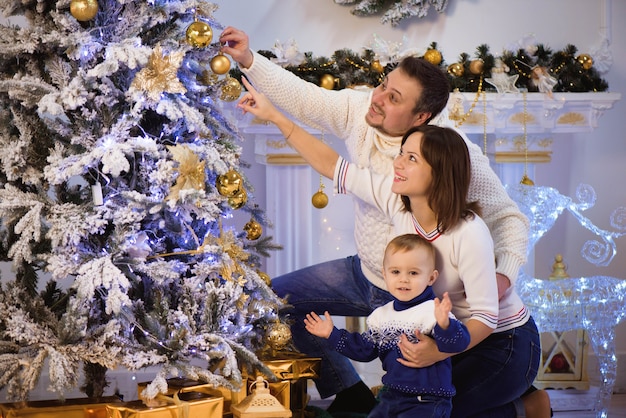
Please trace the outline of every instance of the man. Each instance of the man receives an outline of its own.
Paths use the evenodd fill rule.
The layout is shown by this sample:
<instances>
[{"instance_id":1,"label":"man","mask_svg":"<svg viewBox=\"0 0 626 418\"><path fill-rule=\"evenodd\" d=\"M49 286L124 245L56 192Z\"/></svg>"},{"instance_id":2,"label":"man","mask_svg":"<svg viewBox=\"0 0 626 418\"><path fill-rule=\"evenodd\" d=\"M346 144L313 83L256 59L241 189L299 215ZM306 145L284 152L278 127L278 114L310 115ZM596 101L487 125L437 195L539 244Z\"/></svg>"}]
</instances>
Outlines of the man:
<instances>
[{"instance_id":1,"label":"man","mask_svg":"<svg viewBox=\"0 0 626 418\"><path fill-rule=\"evenodd\" d=\"M438 117L446 107L449 95L449 86L445 76L438 67L416 58L405 59L387 75L381 85L370 91L348 89L331 91L307 82L249 49L248 35L237 29L228 26L221 34L222 50L236 61L247 79L276 105L304 124L327 132L345 140L350 159L355 163L385 174L393 172L392 163L399 151L402 136L409 128L430 122L437 117L439 124L451 125L447 117ZM373 208L355 201L355 239L357 255L312 266L273 279L272 287L280 297L287 297L293 308L294 325L292 329L293 339L298 349L309 355L322 358L320 378L316 383L322 399L337 394L328 411L368 412L374 405L374 397L347 359L327 347L324 342L304 330L303 319L312 310L329 311L331 315L350 316L368 316L375 308L392 300L380 275L385 246L393 237L393 227ZM528 221L509 197L479 147L471 143L462 132L470 151L472 170L469 199L481 203L483 217L494 238L498 285L500 296L515 284L519 269L526 261Z\"/></svg>"}]
</instances>

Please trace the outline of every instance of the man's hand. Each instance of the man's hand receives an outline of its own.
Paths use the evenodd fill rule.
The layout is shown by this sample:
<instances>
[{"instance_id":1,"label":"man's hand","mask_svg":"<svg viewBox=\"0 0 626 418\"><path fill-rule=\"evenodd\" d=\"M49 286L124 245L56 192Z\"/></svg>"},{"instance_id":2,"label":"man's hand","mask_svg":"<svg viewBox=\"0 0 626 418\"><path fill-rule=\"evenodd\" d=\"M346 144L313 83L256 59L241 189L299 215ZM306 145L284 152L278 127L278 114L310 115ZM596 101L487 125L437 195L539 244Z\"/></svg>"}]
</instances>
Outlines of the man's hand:
<instances>
[{"instance_id":1,"label":"man's hand","mask_svg":"<svg viewBox=\"0 0 626 418\"><path fill-rule=\"evenodd\" d=\"M220 50L221 52L229 55L238 63L240 67L249 68L253 62L253 55L250 49L248 36L245 32L229 26L225 28L220 36L219 40L223 45Z\"/></svg>"},{"instance_id":2,"label":"man's hand","mask_svg":"<svg viewBox=\"0 0 626 418\"><path fill-rule=\"evenodd\" d=\"M511 284L511 283L508 277L502 274L498 273L496 273L497 284L498 292L498 297L499 301L503 297L505 292L510 288Z\"/></svg>"}]
</instances>

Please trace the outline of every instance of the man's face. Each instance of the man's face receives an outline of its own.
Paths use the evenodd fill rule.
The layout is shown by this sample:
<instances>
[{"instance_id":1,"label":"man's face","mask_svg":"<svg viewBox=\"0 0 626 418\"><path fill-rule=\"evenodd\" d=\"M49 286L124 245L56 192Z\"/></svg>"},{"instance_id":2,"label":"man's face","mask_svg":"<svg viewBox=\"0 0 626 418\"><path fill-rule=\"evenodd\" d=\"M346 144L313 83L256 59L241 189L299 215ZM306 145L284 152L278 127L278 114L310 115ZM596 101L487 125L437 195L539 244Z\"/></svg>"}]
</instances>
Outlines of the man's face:
<instances>
[{"instance_id":1,"label":"man's face","mask_svg":"<svg viewBox=\"0 0 626 418\"><path fill-rule=\"evenodd\" d=\"M389 73L382 83L374 90L371 101L370 107L365 117L367 123L371 126L386 134L393 136L401 136L411 127L421 125L431 115L421 112L414 115L413 110L423 90L421 85L414 79L405 74L401 69L395 69Z\"/></svg>"}]
</instances>

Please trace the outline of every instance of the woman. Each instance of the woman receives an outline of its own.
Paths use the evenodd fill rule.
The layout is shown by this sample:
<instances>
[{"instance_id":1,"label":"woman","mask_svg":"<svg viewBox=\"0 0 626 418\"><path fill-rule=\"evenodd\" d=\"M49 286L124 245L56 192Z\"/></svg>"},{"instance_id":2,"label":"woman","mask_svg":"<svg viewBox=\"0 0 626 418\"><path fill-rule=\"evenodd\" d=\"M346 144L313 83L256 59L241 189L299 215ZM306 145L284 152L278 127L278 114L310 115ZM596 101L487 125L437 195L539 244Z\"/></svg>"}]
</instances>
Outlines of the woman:
<instances>
[{"instance_id":1,"label":"woman","mask_svg":"<svg viewBox=\"0 0 626 418\"><path fill-rule=\"evenodd\" d=\"M467 148L462 138L453 130L424 124L410 130L403 137L400 153L394 161L394 175L383 176L349 163L328 146L299 127L278 111L244 79L243 83L248 91L241 99L238 106L244 111L275 124L285 136L288 142L319 173L333 180L338 193L349 193L378 209L392 221L396 234L417 233L431 241L437 250L437 267L441 276L433 286L436 296L448 292L453 305L452 313L467 326L471 337L468 349L453 356L453 380L457 393L453 400L452 417L488 416L501 417L525 416L521 397L537 375L540 351L539 334L528 310L512 288L498 302L493 243L488 229L478 214L477 204L466 202L470 178L470 162ZM451 356L438 351L433 341L416 333L420 343L412 344L404 336L399 345L404 358L403 364L415 367L424 367Z\"/></svg>"}]
</instances>

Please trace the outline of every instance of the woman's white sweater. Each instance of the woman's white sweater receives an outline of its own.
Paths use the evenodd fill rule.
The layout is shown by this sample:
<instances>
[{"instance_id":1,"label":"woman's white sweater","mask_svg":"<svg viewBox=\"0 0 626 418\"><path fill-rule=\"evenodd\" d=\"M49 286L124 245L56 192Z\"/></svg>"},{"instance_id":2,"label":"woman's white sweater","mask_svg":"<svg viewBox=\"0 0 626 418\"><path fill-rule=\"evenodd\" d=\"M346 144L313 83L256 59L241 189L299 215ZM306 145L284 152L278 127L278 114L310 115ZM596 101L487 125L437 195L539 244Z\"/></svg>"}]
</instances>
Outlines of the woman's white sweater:
<instances>
[{"instance_id":1,"label":"woman's white sweater","mask_svg":"<svg viewBox=\"0 0 626 418\"><path fill-rule=\"evenodd\" d=\"M393 172L393 160L398 153L402 137L389 137L366 124L365 116L370 105L372 90L352 89L328 90L306 81L270 61L258 53L254 53L254 60L249 69L241 69L247 79L278 107L303 124L323 131L344 140L350 161L359 165L372 168L376 173L389 174ZM472 143L463 132L458 131L466 141L469 149L472 167L472 178L468 197L470 201L479 201L482 208L482 217L490 230L494 241L497 272L506 275L514 286L519 270L526 260L528 240L528 221L505 191L501 182L489 165L489 161L478 146ZM394 237L394 230L388 219L375 208L355 199L354 204L355 220L354 233L357 250L365 276L376 286L381 287L382 262L385 246ZM445 115L441 115L434 123L454 127Z\"/></svg>"}]
</instances>

